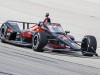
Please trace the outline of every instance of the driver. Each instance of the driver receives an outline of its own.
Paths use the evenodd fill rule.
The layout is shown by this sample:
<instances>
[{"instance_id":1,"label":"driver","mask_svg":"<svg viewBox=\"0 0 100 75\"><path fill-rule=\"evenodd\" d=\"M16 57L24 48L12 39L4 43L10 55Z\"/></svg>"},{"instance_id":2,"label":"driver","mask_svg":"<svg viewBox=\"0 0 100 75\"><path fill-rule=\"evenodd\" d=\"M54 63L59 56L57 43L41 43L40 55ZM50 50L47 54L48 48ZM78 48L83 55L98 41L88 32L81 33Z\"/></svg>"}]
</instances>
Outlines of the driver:
<instances>
[{"instance_id":1,"label":"driver","mask_svg":"<svg viewBox=\"0 0 100 75\"><path fill-rule=\"evenodd\" d=\"M48 25L49 24L50 26L51 22L51 19L47 16L49 16L49 13L46 13L46 15L44 21L43 20L44 25Z\"/></svg>"},{"instance_id":2,"label":"driver","mask_svg":"<svg viewBox=\"0 0 100 75\"><path fill-rule=\"evenodd\" d=\"M49 17L48 18L49 14L50 13L46 13L45 19L41 22L40 21L38 25L39 25L40 27L47 28L47 25L51 25L51 21Z\"/></svg>"}]
</instances>

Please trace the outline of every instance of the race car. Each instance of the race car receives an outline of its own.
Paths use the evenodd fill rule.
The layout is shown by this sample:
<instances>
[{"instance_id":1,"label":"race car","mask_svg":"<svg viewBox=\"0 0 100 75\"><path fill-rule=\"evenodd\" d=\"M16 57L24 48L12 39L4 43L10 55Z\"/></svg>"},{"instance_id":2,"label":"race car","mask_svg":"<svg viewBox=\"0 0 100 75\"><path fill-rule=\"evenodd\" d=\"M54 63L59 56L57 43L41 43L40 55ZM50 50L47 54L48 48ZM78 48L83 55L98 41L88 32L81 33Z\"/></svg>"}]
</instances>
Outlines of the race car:
<instances>
[{"instance_id":1,"label":"race car","mask_svg":"<svg viewBox=\"0 0 100 75\"><path fill-rule=\"evenodd\" d=\"M97 43L96 38L94 36L90 35L88 35L84 36L84 37L81 42L75 40L75 39L72 35L68 35L69 32L70 34L70 31L64 31L60 24L58 23L52 23L50 18L49 17L49 13L47 13L45 17L44 21L37 23L33 23L17 21L13 21L9 20L3 23L0 29L0 34L1 42L4 43L8 43L20 46L31 47L35 51L42 52L46 50L57 51L81 51L84 56L91 56L95 55L98 56L97 52L96 54ZM19 26L19 25L23 27L22 31ZM34 25L32 26L30 28L30 25Z\"/></svg>"}]
</instances>

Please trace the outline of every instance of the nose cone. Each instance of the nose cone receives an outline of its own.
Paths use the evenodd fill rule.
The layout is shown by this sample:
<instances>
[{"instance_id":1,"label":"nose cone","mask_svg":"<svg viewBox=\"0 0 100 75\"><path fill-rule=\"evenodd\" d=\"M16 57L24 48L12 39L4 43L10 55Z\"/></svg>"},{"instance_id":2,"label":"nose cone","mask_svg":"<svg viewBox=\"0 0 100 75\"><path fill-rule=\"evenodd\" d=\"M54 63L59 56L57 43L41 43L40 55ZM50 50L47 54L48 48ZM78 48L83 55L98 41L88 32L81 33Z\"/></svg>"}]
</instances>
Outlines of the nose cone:
<instances>
[{"instance_id":1,"label":"nose cone","mask_svg":"<svg viewBox=\"0 0 100 75\"><path fill-rule=\"evenodd\" d=\"M80 49L80 46L77 44L72 40L68 37L63 35L61 35L57 37L68 46L69 46L70 49Z\"/></svg>"},{"instance_id":2,"label":"nose cone","mask_svg":"<svg viewBox=\"0 0 100 75\"><path fill-rule=\"evenodd\" d=\"M74 49L80 49L80 46L75 43L71 43L71 47Z\"/></svg>"}]
</instances>

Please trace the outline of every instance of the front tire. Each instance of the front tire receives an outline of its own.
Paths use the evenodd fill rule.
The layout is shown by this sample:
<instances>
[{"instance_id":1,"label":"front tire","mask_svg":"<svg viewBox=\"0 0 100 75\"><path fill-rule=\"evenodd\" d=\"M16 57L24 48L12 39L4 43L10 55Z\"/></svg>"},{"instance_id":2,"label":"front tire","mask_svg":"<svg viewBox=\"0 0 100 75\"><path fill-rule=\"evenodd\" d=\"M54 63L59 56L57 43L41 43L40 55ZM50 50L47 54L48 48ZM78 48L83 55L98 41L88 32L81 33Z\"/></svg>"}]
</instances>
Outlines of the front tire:
<instances>
[{"instance_id":1,"label":"front tire","mask_svg":"<svg viewBox=\"0 0 100 75\"><path fill-rule=\"evenodd\" d=\"M81 47L82 51L82 54L85 56L94 56L92 55L96 54L97 42L95 37L90 35L87 35L86 37L85 35L82 41Z\"/></svg>"},{"instance_id":2,"label":"front tire","mask_svg":"<svg viewBox=\"0 0 100 75\"><path fill-rule=\"evenodd\" d=\"M36 32L34 36L32 38L32 46L33 50L39 52L43 52L44 51L43 47L47 44L47 36L45 32Z\"/></svg>"}]
</instances>

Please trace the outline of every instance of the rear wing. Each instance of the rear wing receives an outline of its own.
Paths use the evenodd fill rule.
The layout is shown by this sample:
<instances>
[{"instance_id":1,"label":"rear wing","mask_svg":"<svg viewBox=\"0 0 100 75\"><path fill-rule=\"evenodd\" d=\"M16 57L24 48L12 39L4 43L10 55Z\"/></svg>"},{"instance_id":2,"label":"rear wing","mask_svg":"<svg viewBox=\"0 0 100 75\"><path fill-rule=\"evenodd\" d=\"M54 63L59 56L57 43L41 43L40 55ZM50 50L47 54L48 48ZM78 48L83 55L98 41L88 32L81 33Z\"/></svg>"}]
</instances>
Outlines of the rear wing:
<instances>
[{"instance_id":1,"label":"rear wing","mask_svg":"<svg viewBox=\"0 0 100 75\"><path fill-rule=\"evenodd\" d=\"M9 22L21 23L22 23L23 27L24 30L25 28L26 26L28 30L29 29L29 25L32 24L37 24L39 23L35 23L27 22L17 21L7 20L6 22L10 23Z\"/></svg>"}]
</instances>

